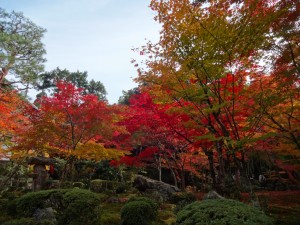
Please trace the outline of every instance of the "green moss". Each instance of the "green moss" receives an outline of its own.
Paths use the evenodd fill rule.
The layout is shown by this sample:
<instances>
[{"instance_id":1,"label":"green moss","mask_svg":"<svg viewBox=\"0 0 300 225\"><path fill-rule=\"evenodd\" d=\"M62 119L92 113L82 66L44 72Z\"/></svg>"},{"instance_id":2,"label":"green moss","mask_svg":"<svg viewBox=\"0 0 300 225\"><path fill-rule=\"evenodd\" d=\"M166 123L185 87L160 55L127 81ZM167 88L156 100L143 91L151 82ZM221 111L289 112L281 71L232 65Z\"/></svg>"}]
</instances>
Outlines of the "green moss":
<instances>
[{"instance_id":1,"label":"green moss","mask_svg":"<svg viewBox=\"0 0 300 225\"><path fill-rule=\"evenodd\" d=\"M175 205L173 204L164 204L162 205L161 206L162 210L159 210L158 217L159 222L160 220L160 224L168 225L172 225L175 224L176 220L176 215L174 213L174 209Z\"/></svg>"},{"instance_id":2,"label":"green moss","mask_svg":"<svg viewBox=\"0 0 300 225\"><path fill-rule=\"evenodd\" d=\"M19 219L11 220L4 223L1 225L53 225L55 224L51 221L47 220L37 221L31 218L21 218Z\"/></svg>"},{"instance_id":3,"label":"green moss","mask_svg":"<svg viewBox=\"0 0 300 225\"><path fill-rule=\"evenodd\" d=\"M119 225L121 221L121 217L120 213L122 208L124 205L124 203L111 203L109 204L105 204L101 205L101 224L104 225Z\"/></svg>"}]
</instances>

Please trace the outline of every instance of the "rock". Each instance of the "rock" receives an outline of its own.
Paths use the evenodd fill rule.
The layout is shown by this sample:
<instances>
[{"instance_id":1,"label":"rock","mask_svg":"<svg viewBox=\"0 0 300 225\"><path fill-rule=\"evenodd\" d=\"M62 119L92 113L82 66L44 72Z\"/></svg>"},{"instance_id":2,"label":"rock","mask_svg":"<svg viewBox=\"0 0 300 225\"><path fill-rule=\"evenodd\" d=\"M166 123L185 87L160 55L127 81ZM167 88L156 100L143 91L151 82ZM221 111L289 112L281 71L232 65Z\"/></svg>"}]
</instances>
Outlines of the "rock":
<instances>
[{"instance_id":1,"label":"rock","mask_svg":"<svg viewBox=\"0 0 300 225\"><path fill-rule=\"evenodd\" d=\"M135 187L140 191L143 192L155 192L155 191L161 194L161 195L165 201L169 200L171 197L175 192L179 192L181 191L178 187L159 181L151 179L141 175L137 175L134 180L133 185Z\"/></svg>"},{"instance_id":2,"label":"rock","mask_svg":"<svg viewBox=\"0 0 300 225\"><path fill-rule=\"evenodd\" d=\"M215 191L209 191L203 198L203 200L212 199L226 199L220 195Z\"/></svg>"},{"instance_id":3,"label":"rock","mask_svg":"<svg viewBox=\"0 0 300 225\"><path fill-rule=\"evenodd\" d=\"M119 203L119 198L115 197L110 197L105 201L108 203Z\"/></svg>"},{"instance_id":4,"label":"rock","mask_svg":"<svg viewBox=\"0 0 300 225\"><path fill-rule=\"evenodd\" d=\"M39 209L41 208L36 209L33 215L34 219L38 221L47 220L49 220L53 222L56 222L55 210L52 209L54 208L48 207L50 208Z\"/></svg>"}]
</instances>

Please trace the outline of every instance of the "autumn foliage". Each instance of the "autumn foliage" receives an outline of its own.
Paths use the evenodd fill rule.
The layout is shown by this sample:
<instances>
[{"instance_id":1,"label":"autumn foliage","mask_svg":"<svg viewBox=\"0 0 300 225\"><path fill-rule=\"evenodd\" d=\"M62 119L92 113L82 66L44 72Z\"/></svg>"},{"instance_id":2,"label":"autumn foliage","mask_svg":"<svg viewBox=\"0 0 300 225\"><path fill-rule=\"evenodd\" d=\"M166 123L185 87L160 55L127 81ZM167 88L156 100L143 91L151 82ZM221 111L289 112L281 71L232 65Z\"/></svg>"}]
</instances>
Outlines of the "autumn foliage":
<instances>
[{"instance_id":1,"label":"autumn foliage","mask_svg":"<svg viewBox=\"0 0 300 225\"><path fill-rule=\"evenodd\" d=\"M40 100L40 109L29 108L27 111L30 121L30 125L25 132L23 130L20 136L19 145L14 149L25 150L34 150L35 154L47 152L51 155L70 156L98 160L101 154L97 154L98 151L104 151L104 142L110 138L117 129L114 125L114 120L117 120L117 116L113 114L113 109L109 107L105 101L101 101L94 95L84 95L81 89L76 87L70 83L61 82L57 84L58 91L51 97L45 97ZM88 152L84 146L88 146Z\"/></svg>"},{"instance_id":2,"label":"autumn foliage","mask_svg":"<svg viewBox=\"0 0 300 225\"><path fill-rule=\"evenodd\" d=\"M0 93L0 109L2 116L0 122L0 140L2 145L9 140L15 143L10 149L15 157L31 154L42 155L46 153L52 156L65 158L72 164L74 160L85 159L98 161L102 159L113 159L111 166L128 166L154 168L158 171L158 179L162 180L162 169L169 171L175 185L185 188L187 175L201 179L220 191L224 190L226 180L234 175L238 186L240 176L248 177L266 172L262 169L254 168L253 158L255 154L268 157L277 168L287 172L291 181L297 183L294 172L299 170L300 132L300 88L299 2L295 0L244 0L195 1L185 0L151 0L150 7L156 14L155 20L161 24L160 40L156 43L149 42L138 50L143 60L140 64L133 60L138 73L136 80L140 87L126 93L123 99L124 105L110 105L70 83L61 81L57 83L57 90L53 96L40 98L38 109L27 103L24 112L19 108L21 99L14 93ZM127 155L120 158L120 151L110 149L113 147L131 151Z\"/></svg>"}]
</instances>

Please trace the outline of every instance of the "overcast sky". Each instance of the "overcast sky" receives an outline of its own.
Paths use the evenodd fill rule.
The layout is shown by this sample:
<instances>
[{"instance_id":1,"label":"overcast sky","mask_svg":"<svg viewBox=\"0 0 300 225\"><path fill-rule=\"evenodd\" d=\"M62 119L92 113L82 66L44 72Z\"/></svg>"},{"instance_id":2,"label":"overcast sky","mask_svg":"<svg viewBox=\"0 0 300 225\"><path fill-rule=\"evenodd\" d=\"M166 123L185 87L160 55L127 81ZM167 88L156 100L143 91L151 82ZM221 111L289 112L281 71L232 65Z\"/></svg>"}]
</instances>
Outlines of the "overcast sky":
<instances>
[{"instance_id":1,"label":"overcast sky","mask_svg":"<svg viewBox=\"0 0 300 225\"><path fill-rule=\"evenodd\" d=\"M45 69L49 71L58 67L72 71L88 71L88 80L93 79L103 83L108 93L107 97L110 103L116 103L122 94L122 90L127 90L137 86L131 79L137 75L135 68L130 62L133 58L138 59L140 55L130 50L134 47L139 47L145 44L148 40L157 41L159 33L159 25L153 20L154 14L148 6L151 0L44 0L0 0L0 7L9 12L13 10L22 12L36 24L47 29L43 42L47 51Z\"/></svg>"}]
</instances>

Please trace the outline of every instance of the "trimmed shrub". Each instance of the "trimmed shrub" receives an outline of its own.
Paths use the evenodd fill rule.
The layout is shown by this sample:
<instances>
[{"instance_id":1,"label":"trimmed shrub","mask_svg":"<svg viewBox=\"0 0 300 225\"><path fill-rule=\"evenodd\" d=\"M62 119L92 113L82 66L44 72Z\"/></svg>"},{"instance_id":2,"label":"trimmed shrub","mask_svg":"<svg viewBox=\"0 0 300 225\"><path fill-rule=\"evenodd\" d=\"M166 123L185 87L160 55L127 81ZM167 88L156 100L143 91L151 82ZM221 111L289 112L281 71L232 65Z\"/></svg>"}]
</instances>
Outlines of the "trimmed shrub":
<instances>
[{"instance_id":1,"label":"trimmed shrub","mask_svg":"<svg viewBox=\"0 0 300 225\"><path fill-rule=\"evenodd\" d=\"M63 194L69 190L63 189L65 190L59 189L55 189L53 190L47 190L36 192L28 193L20 198L16 200L16 211L18 216L21 217L32 217L36 209L40 208L41 209L49 207L51 207L58 211L62 210L62 206L61 199L63 198Z\"/></svg>"},{"instance_id":2,"label":"trimmed shrub","mask_svg":"<svg viewBox=\"0 0 300 225\"><path fill-rule=\"evenodd\" d=\"M226 224L235 225L271 225L273 224L272 220L268 217L261 211L255 208L235 200L216 199L214 200L206 200L199 202L195 202L183 208L177 215L176 225L195 225L199 224L214 225L228 225Z\"/></svg>"},{"instance_id":3,"label":"trimmed shrub","mask_svg":"<svg viewBox=\"0 0 300 225\"><path fill-rule=\"evenodd\" d=\"M73 187L79 188L83 189L85 186L86 185L82 182L74 182L73 185Z\"/></svg>"},{"instance_id":4,"label":"trimmed shrub","mask_svg":"<svg viewBox=\"0 0 300 225\"><path fill-rule=\"evenodd\" d=\"M93 225L99 224L100 220L99 215L100 217L100 206L99 208L100 201L96 194L91 192L91 191L79 189L73 189L73 190L66 192L63 197L63 205L64 209L62 214L58 220L59 224L66 225L64 224L73 225L80 225L84 224Z\"/></svg>"},{"instance_id":5,"label":"trimmed shrub","mask_svg":"<svg viewBox=\"0 0 300 225\"><path fill-rule=\"evenodd\" d=\"M151 199L146 197L138 197L134 196L136 197L132 197L127 201L130 202L147 202L145 203L149 204L153 211L158 211L159 206L158 203Z\"/></svg>"},{"instance_id":6,"label":"trimmed shrub","mask_svg":"<svg viewBox=\"0 0 300 225\"><path fill-rule=\"evenodd\" d=\"M132 202L127 202L124 206L121 211L121 225L149 225L154 224L154 220L155 222L157 218L157 210L153 210L153 205L149 204L148 202L140 201L130 201Z\"/></svg>"},{"instance_id":7,"label":"trimmed shrub","mask_svg":"<svg viewBox=\"0 0 300 225\"><path fill-rule=\"evenodd\" d=\"M85 224L94 225L99 224L99 209L100 201L96 194L90 191L82 189L58 189L29 193L14 201L12 205L9 209L8 213L16 218L25 217L33 217L33 216L37 209L44 209L50 207L56 212L56 218L58 222L58 225L78 225Z\"/></svg>"}]
</instances>

